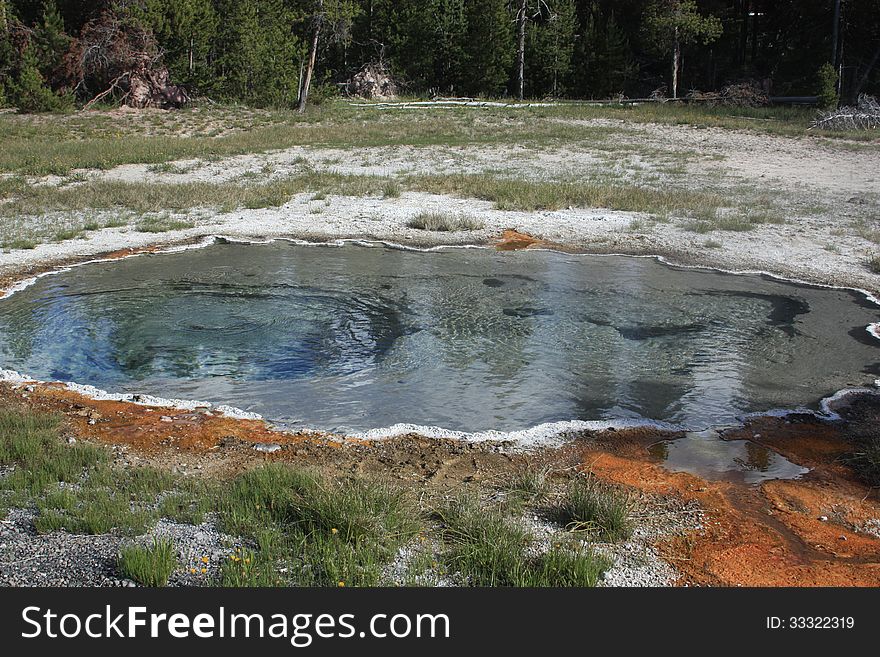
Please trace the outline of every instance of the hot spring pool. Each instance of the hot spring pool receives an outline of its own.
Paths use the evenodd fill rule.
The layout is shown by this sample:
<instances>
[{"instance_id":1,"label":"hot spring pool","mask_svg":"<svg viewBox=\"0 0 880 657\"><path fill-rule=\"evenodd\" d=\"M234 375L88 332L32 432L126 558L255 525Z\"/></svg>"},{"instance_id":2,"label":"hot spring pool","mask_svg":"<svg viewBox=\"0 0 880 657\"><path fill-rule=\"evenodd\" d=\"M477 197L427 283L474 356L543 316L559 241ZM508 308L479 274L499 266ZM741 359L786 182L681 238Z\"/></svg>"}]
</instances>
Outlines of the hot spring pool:
<instances>
[{"instance_id":1,"label":"hot spring pool","mask_svg":"<svg viewBox=\"0 0 880 657\"><path fill-rule=\"evenodd\" d=\"M842 388L870 384L879 373L880 343L865 328L880 319L879 308L855 291L795 285L764 277L670 267L650 258L572 255L548 251L498 252L484 248L419 252L375 246L311 246L279 242L267 244L216 244L200 249L90 264L45 277L0 303L0 365L45 380L75 381L108 390L231 404L286 426L354 432L402 422L464 431L515 430L562 420L655 420L693 429L729 423L749 412L817 406L818 400Z\"/></svg>"}]
</instances>

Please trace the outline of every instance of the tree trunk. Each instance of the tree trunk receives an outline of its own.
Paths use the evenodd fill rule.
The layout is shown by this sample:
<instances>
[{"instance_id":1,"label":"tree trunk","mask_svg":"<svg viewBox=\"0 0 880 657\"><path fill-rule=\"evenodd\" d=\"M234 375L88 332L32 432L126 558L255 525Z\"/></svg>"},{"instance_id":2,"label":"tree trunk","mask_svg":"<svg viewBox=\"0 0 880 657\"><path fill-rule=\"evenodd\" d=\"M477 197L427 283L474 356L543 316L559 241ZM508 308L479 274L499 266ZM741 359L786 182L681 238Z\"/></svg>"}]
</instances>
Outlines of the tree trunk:
<instances>
[{"instance_id":1,"label":"tree trunk","mask_svg":"<svg viewBox=\"0 0 880 657\"><path fill-rule=\"evenodd\" d=\"M319 39L321 27L323 20L322 14L323 8L323 0L319 0L317 10L314 19L314 28L304 80L303 80L297 106L297 111L301 113L305 111L311 80L315 66Z\"/></svg>"},{"instance_id":2,"label":"tree trunk","mask_svg":"<svg viewBox=\"0 0 880 657\"><path fill-rule=\"evenodd\" d=\"M678 99L678 82L680 59L681 52L680 47L680 42L678 36L678 28L676 27L673 53L672 74L672 93L673 99Z\"/></svg>"},{"instance_id":3,"label":"tree trunk","mask_svg":"<svg viewBox=\"0 0 880 657\"><path fill-rule=\"evenodd\" d=\"M520 101L524 100L524 75L525 53L525 39L527 15L527 0L521 0L518 16L518 34L517 55L518 77L518 98Z\"/></svg>"},{"instance_id":4,"label":"tree trunk","mask_svg":"<svg viewBox=\"0 0 880 657\"><path fill-rule=\"evenodd\" d=\"M744 66L746 62L746 55L748 40L750 19L748 2L741 0L740 5L740 29L738 55L738 62L740 66Z\"/></svg>"},{"instance_id":5,"label":"tree trunk","mask_svg":"<svg viewBox=\"0 0 880 657\"><path fill-rule=\"evenodd\" d=\"M841 0L835 0L835 5L833 17L832 36L832 54L831 63L836 69L838 62L838 39L840 24L841 4Z\"/></svg>"}]
</instances>

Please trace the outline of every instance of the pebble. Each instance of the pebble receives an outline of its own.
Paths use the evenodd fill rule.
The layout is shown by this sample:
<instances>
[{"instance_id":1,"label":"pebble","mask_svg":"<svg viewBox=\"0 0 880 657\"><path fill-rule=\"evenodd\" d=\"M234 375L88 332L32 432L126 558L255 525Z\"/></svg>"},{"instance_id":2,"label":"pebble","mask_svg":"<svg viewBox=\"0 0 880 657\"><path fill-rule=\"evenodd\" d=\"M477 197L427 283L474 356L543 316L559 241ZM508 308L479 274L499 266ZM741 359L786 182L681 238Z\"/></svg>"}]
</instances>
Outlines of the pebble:
<instances>
[{"instance_id":1,"label":"pebble","mask_svg":"<svg viewBox=\"0 0 880 657\"><path fill-rule=\"evenodd\" d=\"M258 452L271 453L277 452L281 449L281 445L274 443L257 443L253 445L253 449Z\"/></svg>"}]
</instances>

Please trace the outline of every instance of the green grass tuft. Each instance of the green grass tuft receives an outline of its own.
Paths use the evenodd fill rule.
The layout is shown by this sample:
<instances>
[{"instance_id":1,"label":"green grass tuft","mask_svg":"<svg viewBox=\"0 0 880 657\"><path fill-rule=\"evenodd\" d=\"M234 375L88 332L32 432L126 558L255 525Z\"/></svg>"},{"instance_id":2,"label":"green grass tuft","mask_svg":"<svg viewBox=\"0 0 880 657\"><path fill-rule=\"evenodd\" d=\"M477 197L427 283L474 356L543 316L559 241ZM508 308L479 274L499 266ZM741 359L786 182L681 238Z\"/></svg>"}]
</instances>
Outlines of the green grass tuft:
<instances>
[{"instance_id":1,"label":"green grass tuft","mask_svg":"<svg viewBox=\"0 0 880 657\"><path fill-rule=\"evenodd\" d=\"M478 230L484 227L483 222L473 217L452 215L435 212L421 212L406 223L408 227L421 230L449 232Z\"/></svg>"},{"instance_id":2,"label":"green grass tuft","mask_svg":"<svg viewBox=\"0 0 880 657\"><path fill-rule=\"evenodd\" d=\"M396 198L400 197L402 192L400 184L397 181L389 179L382 185L382 194L383 198Z\"/></svg>"},{"instance_id":3,"label":"green grass tuft","mask_svg":"<svg viewBox=\"0 0 880 657\"><path fill-rule=\"evenodd\" d=\"M552 511L559 522L571 530L589 532L602 540L613 541L625 539L632 535L632 523L630 517L631 501L628 495L590 475L576 478L569 486L564 495Z\"/></svg>"},{"instance_id":4,"label":"green grass tuft","mask_svg":"<svg viewBox=\"0 0 880 657\"><path fill-rule=\"evenodd\" d=\"M503 482L503 489L507 491L513 504L525 502L539 503L545 500L549 495L551 486L550 478L551 472L548 467L535 466L528 464L522 464Z\"/></svg>"},{"instance_id":5,"label":"green grass tuft","mask_svg":"<svg viewBox=\"0 0 880 657\"><path fill-rule=\"evenodd\" d=\"M151 233L159 233L192 228L194 224L188 221L166 217L149 217L138 222L135 227L138 232Z\"/></svg>"},{"instance_id":6,"label":"green grass tuft","mask_svg":"<svg viewBox=\"0 0 880 657\"><path fill-rule=\"evenodd\" d=\"M312 472L280 465L269 465L246 472L233 481L220 506L220 521L225 530L251 539L260 547L246 567L240 562L225 564L221 580L223 585L260 585L276 580L279 563L285 563L295 584L318 586L375 586L381 582L384 567L394 556L398 548L419 530L418 513L401 490L387 485L358 479L330 482Z\"/></svg>"},{"instance_id":7,"label":"green grass tuft","mask_svg":"<svg viewBox=\"0 0 880 657\"><path fill-rule=\"evenodd\" d=\"M86 470L107 463L107 451L90 445L78 443L71 445L64 443L59 436L61 419L59 415L2 410L0 414L0 464L14 467L13 471L0 481L0 488L9 501L26 497L41 495L47 488L60 482L77 483L82 479Z\"/></svg>"},{"instance_id":8,"label":"green grass tuft","mask_svg":"<svg viewBox=\"0 0 880 657\"><path fill-rule=\"evenodd\" d=\"M223 562L216 584L227 586L376 586L389 583L389 565L417 535L425 540L424 519L418 505L401 488L361 478L331 479L303 469L275 463L255 468L219 485L201 478L185 478L149 466L118 468L110 463L108 450L83 443L68 443L60 438L60 417L40 413L4 410L0 414L0 464L11 468L0 480L0 501L10 506L35 508L34 524L39 533L62 531L85 534L143 535L161 517L185 523L201 523L211 511L224 531L242 538L246 544ZM434 537L441 543L443 564L475 586L593 586L610 563L570 537L543 551L531 532L508 515L516 504L482 507L474 498L462 498L442 507L438 514L443 528ZM163 585L175 567L173 546L155 543L150 547L128 547L120 553L119 570L149 586ZM542 501L549 495L548 470L523 468L506 481L506 490L522 504ZM435 561L433 541L428 550L407 567L406 582L434 582L443 572Z\"/></svg>"},{"instance_id":9,"label":"green grass tuft","mask_svg":"<svg viewBox=\"0 0 880 657\"><path fill-rule=\"evenodd\" d=\"M610 565L610 560L582 546L571 547L556 545L545 553L534 553L534 536L498 509L484 508L472 497L462 497L449 503L438 510L448 548L444 556L450 571L462 575L472 586L506 586L529 587L570 586L595 586Z\"/></svg>"},{"instance_id":10,"label":"green grass tuft","mask_svg":"<svg viewBox=\"0 0 880 657\"><path fill-rule=\"evenodd\" d=\"M147 547L136 545L125 546L121 549L117 559L117 568L121 574L147 587L166 587L169 578L178 565L174 543L170 540L154 539L152 545Z\"/></svg>"},{"instance_id":11,"label":"green grass tuft","mask_svg":"<svg viewBox=\"0 0 880 657\"><path fill-rule=\"evenodd\" d=\"M538 559L534 577L531 586L558 587L593 587L597 585L606 571L613 565L611 559L582 546L566 546L562 544L556 544Z\"/></svg>"}]
</instances>

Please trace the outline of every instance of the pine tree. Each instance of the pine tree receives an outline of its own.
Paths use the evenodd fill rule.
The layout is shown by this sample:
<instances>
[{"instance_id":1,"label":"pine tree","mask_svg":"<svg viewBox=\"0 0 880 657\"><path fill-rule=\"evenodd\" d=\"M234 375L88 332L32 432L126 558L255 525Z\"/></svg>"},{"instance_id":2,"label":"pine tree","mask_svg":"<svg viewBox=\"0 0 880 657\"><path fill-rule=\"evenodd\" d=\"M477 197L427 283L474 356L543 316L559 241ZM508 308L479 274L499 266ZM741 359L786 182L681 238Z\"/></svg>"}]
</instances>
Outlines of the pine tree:
<instances>
[{"instance_id":1,"label":"pine tree","mask_svg":"<svg viewBox=\"0 0 880 657\"><path fill-rule=\"evenodd\" d=\"M400 30L399 23L400 5L405 4L394 0L360 0L360 10L354 20L352 27L353 54L356 64L362 64L371 61L378 61L391 56L394 48L393 43Z\"/></svg>"},{"instance_id":2,"label":"pine tree","mask_svg":"<svg viewBox=\"0 0 880 657\"><path fill-rule=\"evenodd\" d=\"M463 47L462 67L458 72L462 90L469 94L499 95L503 92L510 75L510 70L513 59L512 42L512 27L505 0L471 0L466 7L466 29Z\"/></svg>"},{"instance_id":3,"label":"pine tree","mask_svg":"<svg viewBox=\"0 0 880 657\"><path fill-rule=\"evenodd\" d=\"M433 42L433 58L432 65L436 82L439 87L454 92L461 79L461 74L465 59L464 42L467 25L464 0L434 0L433 10L424 17L429 21L428 40L420 44L416 43L416 47L430 47ZM420 11L417 7L416 12Z\"/></svg>"},{"instance_id":4,"label":"pine tree","mask_svg":"<svg viewBox=\"0 0 880 657\"><path fill-rule=\"evenodd\" d=\"M359 13L359 6L352 0L317 0L310 17L309 53L300 85L297 106L299 112L304 113L318 57L318 52L323 42L349 43L350 37L350 32L354 17Z\"/></svg>"},{"instance_id":5,"label":"pine tree","mask_svg":"<svg viewBox=\"0 0 880 657\"><path fill-rule=\"evenodd\" d=\"M575 57L577 64L575 75L575 83L578 95L594 98L607 98L625 91L636 75L638 67L625 32L619 25L613 12L607 15L597 12L589 14L586 25L581 28L583 36L579 40Z\"/></svg>"},{"instance_id":6,"label":"pine tree","mask_svg":"<svg viewBox=\"0 0 880 657\"><path fill-rule=\"evenodd\" d=\"M217 31L214 66L216 78L214 88L221 97L262 105L291 105L296 100L299 83L299 66L305 51L303 40L294 32L295 25L302 22L301 3L289 3L282 0L217 0L216 12L220 19Z\"/></svg>"},{"instance_id":7,"label":"pine tree","mask_svg":"<svg viewBox=\"0 0 880 657\"><path fill-rule=\"evenodd\" d=\"M682 46L695 43L709 44L714 41L722 34L723 28L720 20L713 15L704 16L700 14L694 0L652 0L645 11L644 26L648 37L658 51L672 53L672 81L671 86L673 98L677 98Z\"/></svg>"},{"instance_id":8,"label":"pine tree","mask_svg":"<svg viewBox=\"0 0 880 657\"><path fill-rule=\"evenodd\" d=\"M10 103L23 113L57 111L63 108L62 99L46 86L45 81L40 71L38 59L33 45L28 45L22 53L17 74L11 81L7 82L6 92Z\"/></svg>"},{"instance_id":9,"label":"pine tree","mask_svg":"<svg viewBox=\"0 0 880 657\"><path fill-rule=\"evenodd\" d=\"M453 93L459 83L465 55L464 44L467 27L464 0L398 0L397 7L397 30L391 36L392 52L392 66L404 79L415 87Z\"/></svg>"},{"instance_id":10,"label":"pine tree","mask_svg":"<svg viewBox=\"0 0 880 657\"><path fill-rule=\"evenodd\" d=\"M817 90L818 106L823 109L832 109L837 107L840 99L837 87L839 78L836 69L829 61L822 65L817 73Z\"/></svg>"},{"instance_id":11,"label":"pine tree","mask_svg":"<svg viewBox=\"0 0 880 657\"><path fill-rule=\"evenodd\" d=\"M142 7L135 6L134 11L140 11L142 19L152 30L165 52L164 60L174 80L197 88L201 90L210 89L213 75L211 64L211 55L217 31L219 20L211 0L146 0Z\"/></svg>"},{"instance_id":12,"label":"pine tree","mask_svg":"<svg viewBox=\"0 0 880 657\"><path fill-rule=\"evenodd\" d=\"M65 32L63 21L54 0L47 0L44 5L44 13L41 21L35 26L33 40L41 73L45 79L52 83L57 75L64 55L70 46L71 39Z\"/></svg>"},{"instance_id":13,"label":"pine tree","mask_svg":"<svg viewBox=\"0 0 880 657\"><path fill-rule=\"evenodd\" d=\"M577 28L577 18L574 0L547 0L540 20L536 20L528 35L526 51L527 77L527 86L531 95L549 94L556 96L564 92L571 69L575 43L574 38Z\"/></svg>"},{"instance_id":14,"label":"pine tree","mask_svg":"<svg viewBox=\"0 0 880 657\"><path fill-rule=\"evenodd\" d=\"M257 41L260 26L256 9L256 3L252 0L219 0L217 10L219 15L225 16L218 33L216 46L217 50L216 67L218 91L227 98L247 100L253 97L257 66Z\"/></svg>"}]
</instances>

